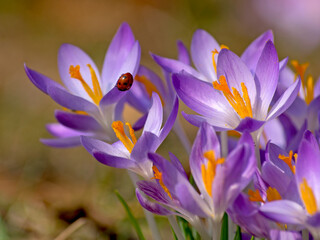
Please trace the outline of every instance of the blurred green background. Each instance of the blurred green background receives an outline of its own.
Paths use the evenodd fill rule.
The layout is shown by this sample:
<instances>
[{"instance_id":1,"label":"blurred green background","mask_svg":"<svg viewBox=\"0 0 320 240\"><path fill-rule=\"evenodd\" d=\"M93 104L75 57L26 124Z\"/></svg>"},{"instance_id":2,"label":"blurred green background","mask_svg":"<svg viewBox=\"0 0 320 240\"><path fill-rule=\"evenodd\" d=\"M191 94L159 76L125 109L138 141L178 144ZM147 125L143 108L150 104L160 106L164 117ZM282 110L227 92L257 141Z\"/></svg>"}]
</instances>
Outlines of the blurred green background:
<instances>
[{"instance_id":1,"label":"blurred green background","mask_svg":"<svg viewBox=\"0 0 320 240\"><path fill-rule=\"evenodd\" d=\"M87 0L51 1L35 0L21 1L0 1L0 108L1 112L0 125L0 239L54 239L75 220L80 217L86 217L85 223L67 239L137 239L123 208L113 192L116 188L127 201L142 226L146 239L151 239L141 208L136 200L133 187L126 172L104 166L96 161L83 148L67 149L53 149L39 143L39 137L50 137L45 128L46 123L55 121L53 112L59 106L33 86L24 73L23 63L55 80L60 82L57 66L57 51L62 43L71 43L83 49L92 57L100 69L108 46L117 29L124 20L129 23L142 48L142 62L160 74L160 68L150 59L149 52L168 57L175 58L177 54L176 41L180 38L189 48L193 32L198 28L203 28L212 34L220 43L228 46L239 55L253 39L268 29L274 29L275 41L280 60L288 55L291 59L310 62L310 73L316 77L320 75L319 60L320 55L318 17L305 21L300 11L306 11L305 15L310 19L310 11L297 7L283 5L281 9L276 6L256 6L263 1L244 0L236 1L229 0L175 1L166 0L156 1L140 0L124 1L99 0L91 1ZM167 157L169 150L179 156L184 165L188 170L188 157L174 134L170 134L167 140L158 152ZM173 239L169 225L165 219L158 217L162 238ZM139 115L133 110L126 106L125 119L132 123ZM197 129L182 120L191 141L194 137ZM274 16L285 16L294 10L299 12L292 21L289 17L278 19ZM319 4L310 7L319 16ZM303 2L315 4L312 0Z\"/></svg>"}]
</instances>

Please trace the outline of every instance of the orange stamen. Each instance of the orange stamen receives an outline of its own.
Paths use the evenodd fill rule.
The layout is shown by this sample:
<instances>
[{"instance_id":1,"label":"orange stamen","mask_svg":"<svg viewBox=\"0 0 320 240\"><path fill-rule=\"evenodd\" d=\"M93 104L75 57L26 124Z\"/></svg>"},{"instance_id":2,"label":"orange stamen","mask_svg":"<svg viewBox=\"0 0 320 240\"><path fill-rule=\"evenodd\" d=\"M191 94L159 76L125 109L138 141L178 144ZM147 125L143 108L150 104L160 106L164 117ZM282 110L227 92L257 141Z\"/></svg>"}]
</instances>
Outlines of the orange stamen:
<instances>
[{"instance_id":1,"label":"orange stamen","mask_svg":"<svg viewBox=\"0 0 320 240\"><path fill-rule=\"evenodd\" d=\"M207 193L211 196L212 196L212 186L216 173L216 171L217 165L222 164L223 164L225 160L224 158L220 158L216 159L215 156L215 152L212 150L211 150L204 153L204 157L208 160L207 162L207 166L204 164L201 165L201 169L202 177Z\"/></svg>"},{"instance_id":2,"label":"orange stamen","mask_svg":"<svg viewBox=\"0 0 320 240\"><path fill-rule=\"evenodd\" d=\"M129 133L131 137L132 140L131 141L124 131L124 127L122 122L120 121L116 121L112 123L112 127L118 139L123 143L127 150L131 153L134 146L137 140L134 134L134 131L129 123L126 123L129 129Z\"/></svg>"},{"instance_id":3,"label":"orange stamen","mask_svg":"<svg viewBox=\"0 0 320 240\"><path fill-rule=\"evenodd\" d=\"M249 97L247 88L243 82L242 81L241 85L243 96L242 98L238 90L232 87L233 93L231 92L226 80L225 76L221 75L219 79L219 84L217 80L213 82L213 87L218 90L222 92L230 104L242 119L246 117L253 117L252 111L251 102Z\"/></svg>"},{"instance_id":4,"label":"orange stamen","mask_svg":"<svg viewBox=\"0 0 320 240\"><path fill-rule=\"evenodd\" d=\"M171 194L168 189L163 182L162 175L162 174L154 164L152 168L154 172L154 177L151 179L155 179L159 180L159 183L163 189L167 194L170 198L172 201L172 197Z\"/></svg>"},{"instance_id":5,"label":"orange stamen","mask_svg":"<svg viewBox=\"0 0 320 240\"><path fill-rule=\"evenodd\" d=\"M249 197L249 200L255 202L260 202L265 203L265 202L262 198L258 189L257 189L254 191L250 189L249 189L248 193Z\"/></svg>"},{"instance_id":6,"label":"orange stamen","mask_svg":"<svg viewBox=\"0 0 320 240\"><path fill-rule=\"evenodd\" d=\"M317 203L314 194L312 190L308 184L305 178L303 178L303 182L300 185L301 198L305 206L308 213L312 215L313 214L317 212Z\"/></svg>"},{"instance_id":7,"label":"orange stamen","mask_svg":"<svg viewBox=\"0 0 320 240\"><path fill-rule=\"evenodd\" d=\"M289 156L287 156L279 154L278 158L286 163L294 174L295 174L295 167L292 163L292 157L294 156L295 158L296 160L297 154L292 155L294 154L293 153L291 150L289 153Z\"/></svg>"},{"instance_id":8,"label":"orange stamen","mask_svg":"<svg viewBox=\"0 0 320 240\"><path fill-rule=\"evenodd\" d=\"M164 101L160 93L157 88L146 76L142 75L136 75L135 78L135 80L143 84L150 98L152 96L152 92L154 92L158 94L162 103L162 105L164 105Z\"/></svg>"}]
</instances>

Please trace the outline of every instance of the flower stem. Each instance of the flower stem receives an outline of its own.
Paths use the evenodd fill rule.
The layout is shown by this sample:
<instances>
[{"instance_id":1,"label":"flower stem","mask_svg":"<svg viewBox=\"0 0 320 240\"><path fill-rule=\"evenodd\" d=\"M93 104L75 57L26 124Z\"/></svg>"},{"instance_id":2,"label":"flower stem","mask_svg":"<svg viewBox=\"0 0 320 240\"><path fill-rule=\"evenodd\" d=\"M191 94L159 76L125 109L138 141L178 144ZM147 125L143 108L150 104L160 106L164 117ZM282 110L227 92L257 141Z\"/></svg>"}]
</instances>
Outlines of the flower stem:
<instances>
[{"instance_id":1,"label":"flower stem","mask_svg":"<svg viewBox=\"0 0 320 240\"><path fill-rule=\"evenodd\" d=\"M213 224L213 229L212 236L212 240L220 240L221 228L221 221L215 221L214 219Z\"/></svg>"},{"instance_id":2,"label":"flower stem","mask_svg":"<svg viewBox=\"0 0 320 240\"><path fill-rule=\"evenodd\" d=\"M225 158L227 157L228 153L228 138L227 131L224 131L220 133L221 141L221 149L222 157Z\"/></svg>"},{"instance_id":3,"label":"flower stem","mask_svg":"<svg viewBox=\"0 0 320 240\"><path fill-rule=\"evenodd\" d=\"M176 235L178 240L184 240L184 237L178 224L176 220L176 217L171 215L172 216L168 216L169 224L170 222L172 229L173 227L174 232Z\"/></svg>"},{"instance_id":4,"label":"flower stem","mask_svg":"<svg viewBox=\"0 0 320 240\"><path fill-rule=\"evenodd\" d=\"M154 240L161 240L159 231L155 220L153 214L148 211L147 210L143 208L144 213L147 221ZM137 187L136 183L139 179L137 175L134 173L130 171L128 171L128 173L135 188Z\"/></svg>"}]
</instances>

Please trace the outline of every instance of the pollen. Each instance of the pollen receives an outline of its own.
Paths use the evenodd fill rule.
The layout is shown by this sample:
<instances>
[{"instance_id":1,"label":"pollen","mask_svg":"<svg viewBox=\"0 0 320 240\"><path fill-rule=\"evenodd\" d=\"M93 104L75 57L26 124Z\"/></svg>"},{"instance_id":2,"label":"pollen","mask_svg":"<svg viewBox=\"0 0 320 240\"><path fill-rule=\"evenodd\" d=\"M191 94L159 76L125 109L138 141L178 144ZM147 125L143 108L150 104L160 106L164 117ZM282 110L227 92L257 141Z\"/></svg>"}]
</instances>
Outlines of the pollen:
<instances>
[{"instance_id":1,"label":"pollen","mask_svg":"<svg viewBox=\"0 0 320 240\"><path fill-rule=\"evenodd\" d=\"M130 139L126 134L124 130L124 126L122 122L120 121L116 121L112 123L112 127L117 137L123 144L130 153L131 153L134 146L137 141L136 137L135 136L134 131L130 124L128 123L126 123L127 127L128 127L131 140Z\"/></svg>"},{"instance_id":2,"label":"pollen","mask_svg":"<svg viewBox=\"0 0 320 240\"><path fill-rule=\"evenodd\" d=\"M69 69L69 73L72 79L73 78L79 80L83 87L86 92L96 105L98 105L103 96L103 95L97 76L94 70L90 64L87 64L88 67L90 71L91 75L93 90L90 87L87 83L83 78L80 72L80 67L81 66L77 65L74 67L72 64Z\"/></svg>"},{"instance_id":3,"label":"pollen","mask_svg":"<svg viewBox=\"0 0 320 240\"><path fill-rule=\"evenodd\" d=\"M317 205L315 197L313 192L311 188L308 184L305 178L303 178L303 182L300 184L300 188L301 196L303 202L308 213L312 215L313 214L317 212Z\"/></svg>"},{"instance_id":4,"label":"pollen","mask_svg":"<svg viewBox=\"0 0 320 240\"><path fill-rule=\"evenodd\" d=\"M154 92L158 94L162 103L162 105L164 105L164 101L160 93L157 88L146 76L142 75L136 75L135 78L136 81L139 82L144 85L144 86L149 97L153 96L152 95L152 92Z\"/></svg>"},{"instance_id":5,"label":"pollen","mask_svg":"<svg viewBox=\"0 0 320 240\"><path fill-rule=\"evenodd\" d=\"M292 159L293 155L296 161L297 157L297 154L293 154L293 153L291 150L289 153L289 156L287 156L279 154L278 158L286 163L294 174L295 174L295 167L292 162Z\"/></svg>"},{"instance_id":6,"label":"pollen","mask_svg":"<svg viewBox=\"0 0 320 240\"><path fill-rule=\"evenodd\" d=\"M212 150L211 150L204 153L204 158L208 159L207 160L207 166L204 164L201 165L201 170L203 182L207 192L211 197L212 195L212 186L214 179L216 175L216 169L219 164L223 164L225 160L224 158L220 158L216 159L215 154L216 153Z\"/></svg>"},{"instance_id":7,"label":"pollen","mask_svg":"<svg viewBox=\"0 0 320 240\"><path fill-rule=\"evenodd\" d=\"M249 97L247 88L243 82L241 84L241 88L243 96L241 96L238 90L234 88L232 88L232 92L231 92L226 80L225 76L221 75L219 79L219 83L218 81L214 81L213 83L213 87L217 90L221 91L230 104L237 113L242 119L246 117L253 117L252 111L251 102Z\"/></svg>"},{"instance_id":8,"label":"pollen","mask_svg":"<svg viewBox=\"0 0 320 240\"><path fill-rule=\"evenodd\" d=\"M152 168L154 172L154 177L151 179L155 179L159 181L159 183L163 189L167 194L170 198L172 201L172 196L170 192L163 182L162 175L162 171L161 173L155 165L154 164Z\"/></svg>"}]
</instances>

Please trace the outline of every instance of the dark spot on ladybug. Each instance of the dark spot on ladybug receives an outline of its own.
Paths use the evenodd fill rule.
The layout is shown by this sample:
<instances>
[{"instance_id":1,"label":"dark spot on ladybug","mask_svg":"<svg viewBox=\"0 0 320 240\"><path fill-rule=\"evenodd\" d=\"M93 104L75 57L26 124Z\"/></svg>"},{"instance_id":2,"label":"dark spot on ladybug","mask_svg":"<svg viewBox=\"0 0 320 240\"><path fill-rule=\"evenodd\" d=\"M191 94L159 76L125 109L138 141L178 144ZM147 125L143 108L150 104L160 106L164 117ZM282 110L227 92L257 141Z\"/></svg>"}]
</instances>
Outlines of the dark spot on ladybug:
<instances>
[{"instance_id":1,"label":"dark spot on ladybug","mask_svg":"<svg viewBox=\"0 0 320 240\"><path fill-rule=\"evenodd\" d=\"M116 85L119 90L121 91L125 91L130 89L133 83L133 77L131 73L125 73L121 75L118 80Z\"/></svg>"}]
</instances>

